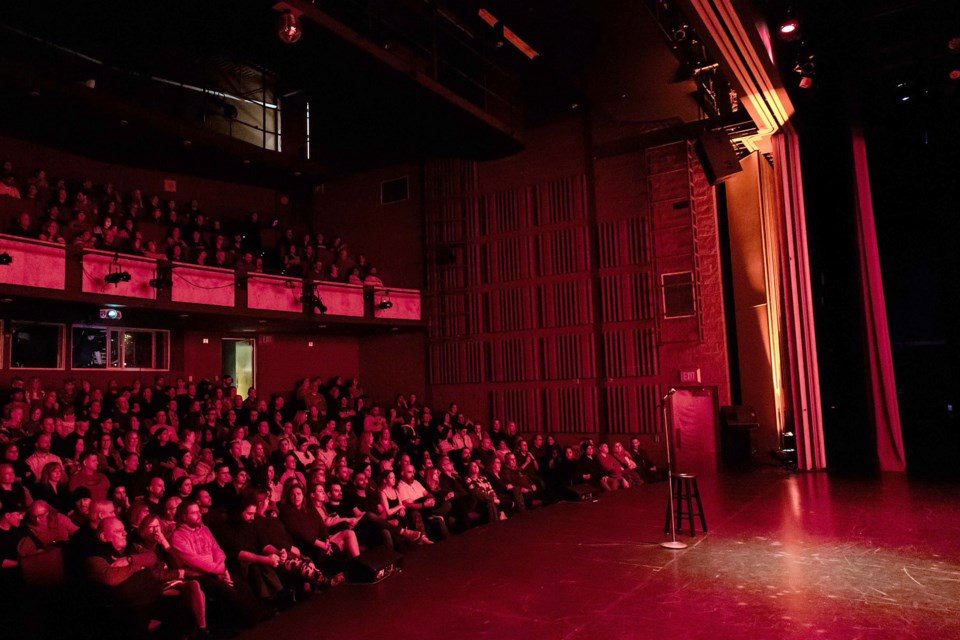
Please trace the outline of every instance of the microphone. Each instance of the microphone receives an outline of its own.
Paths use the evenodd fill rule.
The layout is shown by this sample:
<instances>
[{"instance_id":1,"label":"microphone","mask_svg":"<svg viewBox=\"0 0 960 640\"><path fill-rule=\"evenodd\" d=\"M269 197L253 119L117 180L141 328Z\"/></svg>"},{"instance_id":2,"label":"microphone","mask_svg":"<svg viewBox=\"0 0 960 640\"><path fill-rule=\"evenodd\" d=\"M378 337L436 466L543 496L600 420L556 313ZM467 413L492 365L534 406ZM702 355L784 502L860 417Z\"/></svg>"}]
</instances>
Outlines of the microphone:
<instances>
[{"instance_id":1,"label":"microphone","mask_svg":"<svg viewBox=\"0 0 960 640\"><path fill-rule=\"evenodd\" d=\"M665 402L673 395L677 392L677 388L672 388L664 395L662 400Z\"/></svg>"}]
</instances>

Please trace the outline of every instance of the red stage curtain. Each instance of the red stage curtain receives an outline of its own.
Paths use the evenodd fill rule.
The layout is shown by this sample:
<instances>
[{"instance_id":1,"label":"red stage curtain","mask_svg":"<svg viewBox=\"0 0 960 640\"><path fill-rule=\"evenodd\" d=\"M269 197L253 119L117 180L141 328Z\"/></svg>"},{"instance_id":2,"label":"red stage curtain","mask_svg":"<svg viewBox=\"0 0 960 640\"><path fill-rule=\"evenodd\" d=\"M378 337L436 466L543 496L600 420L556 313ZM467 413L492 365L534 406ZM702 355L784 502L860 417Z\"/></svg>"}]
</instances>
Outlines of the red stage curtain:
<instances>
[{"instance_id":1,"label":"red stage curtain","mask_svg":"<svg viewBox=\"0 0 960 640\"><path fill-rule=\"evenodd\" d=\"M876 430L878 459L882 471L904 472L906 465L896 387L878 248L865 140L861 131L855 130L852 139L854 160L858 232L858 243L864 314L865 344L869 369L873 416Z\"/></svg>"}]
</instances>

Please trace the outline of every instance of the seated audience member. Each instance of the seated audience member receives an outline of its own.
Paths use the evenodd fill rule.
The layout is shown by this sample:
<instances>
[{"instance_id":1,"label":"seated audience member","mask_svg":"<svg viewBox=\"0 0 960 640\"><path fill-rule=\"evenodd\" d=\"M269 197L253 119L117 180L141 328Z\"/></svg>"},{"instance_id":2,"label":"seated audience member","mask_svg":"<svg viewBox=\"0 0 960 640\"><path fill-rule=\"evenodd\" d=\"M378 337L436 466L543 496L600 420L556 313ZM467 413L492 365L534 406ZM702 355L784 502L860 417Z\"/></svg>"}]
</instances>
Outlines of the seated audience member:
<instances>
[{"instance_id":1,"label":"seated audience member","mask_svg":"<svg viewBox=\"0 0 960 640\"><path fill-rule=\"evenodd\" d=\"M24 518L24 512L5 505L0 505L0 590L5 594L11 594L22 588L19 567L19 558L18 549L24 534L21 525Z\"/></svg>"},{"instance_id":2,"label":"seated audience member","mask_svg":"<svg viewBox=\"0 0 960 640\"><path fill-rule=\"evenodd\" d=\"M0 504L5 508L19 512L24 512L32 501L32 497L29 491L24 487L22 483L16 480L15 469L13 465L8 463L0 464Z\"/></svg>"},{"instance_id":3,"label":"seated audience member","mask_svg":"<svg viewBox=\"0 0 960 640\"><path fill-rule=\"evenodd\" d=\"M241 500L238 508L231 514L227 526L222 527L218 536L226 554L228 567L237 580L245 581L257 597L264 602L271 602L280 595L284 588L277 570L281 561L280 554L266 551L263 544L258 541L257 530L254 522L257 511L256 497L246 496Z\"/></svg>"},{"instance_id":4,"label":"seated audience member","mask_svg":"<svg viewBox=\"0 0 960 640\"><path fill-rule=\"evenodd\" d=\"M519 468L516 455L511 452L505 456L501 472L501 478L508 488L513 486L515 492L519 488L519 496L524 503L528 510L533 504L534 499L541 498L538 485L533 481L529 475L525 473Z\"/></svg>"},{"instance_id":5,"label":"seated audience member","mask_svg":"<svg viewBox=\"0 0 960 640\"><path fill-rule=\"evenodd\" d=\"M248 628L264 617L264 609L243 581L235 582L226 565L226 556L209 529L204 523L200 505L196 502L186 501L179 506L177 514L178 525L170 542L178 560L187 575L197 580L207 595L220 610L224 620L241 620Z\"/></svg>"},{"instance_id":6,"label":"seated audience member","mask_svg":"<svg viewBox=\"0 0 960 640\"><path fill-rule=\"evenodd\" d=\"M328 498L323 484L315 484L310 493L310 504L320 516L324 526L330 531L330 540L342 550L347 558L356 558L360 552L359 544L356 534L353 529L360 520L356 517L343 517L336 513L329 512L326 507Z\"/></svg>"},{"instance_id":7,"label":"seated audience member","mask_svg":"<svg viewBox=\"0 0 960 640\"><path fill-rule=\"evenodd\" d=\"M85 575L92 583L108 588L112 603L116 605L111 612L111 617L118 627L134 637L147 637L151 619L159 619L163 624L177 627L181 633L192 628L195 619L190 610L190 602L179 598L165 597L165 592L184 577L184 571L164 568L158 564L156 555L149 551L137 549L128 543L127 530L117 517L107 517L98 525L97 540L85 562Z\"/></svg>"},{"instance_id":8,"label":"seated audience member","mask_svg":"<svg viewBox=\"0 0 960 640\"><path fill-rule=\"evenodd\" d=\"M27 555L57 546L65 544L78 528L68 517L59 512L44 500L35 500L27 509L23 524L26 528L28 549L21 548L21 554Z\"/></svg>"},{"instance_id":9,"label":"seated audience member","mask_svg":"<svg viewBox=\"0 0 960 640\"><path fill-rule=\"evenodd\" d=\"M394 548L400 550L404 541L420 541L423 537L421 533L392 524L379 515L380 499L376 491L369 489L369 476L365 473L355 473L352 480L352 486L348 492L338 483L331 485L331 493L330 508L341 516L358 518L358 522L354 529L359 542L366 546L373 546L387 539Z\"/></svg>"},{"instance_id":10,"label":"seated audience member","mask_svg":"<svg viewBox=\"0 0 960 640\"><path fill-rule=\"evenodd\" d=\"M90 490L91 495L94 500L105 500L109 492L110 482L107 476L99 471L100 465L100 458L97 451L85 451L80 458L80 468L78 473L72 477L69 484L71 492L82 486Z\"/></svg>"},{"instance_id":11,"label":"seated audience member","mask_svg":"<svg viewBox=\"0 0 960 640\"><path fill-rule=\"evenodd\" d=\"M296 545L304 555L308 556L327 573L334 573L343 559L343 548L331 539L330 533L318 511L310 505L302 486L292 481L285 490L285 495L280 508L280 519Z\"/></svg>"},{"instance_id":12,"label":"seated audience member","mask_svg":"<svg viewBox=\"0 0 960 640\"><path fill-rule=\"evenodd\" d=\"M607 475L597 459L595 445L590 442L585 442L581 448L581 454L577 464L578 472L585 482L592 484L595 488L610 491L617 489L619 485L619 481Z\"/></svg>"},{"instance_id":13,"label":"seated audience member","mask_svg":"<svg viewBox=\"0 0 960 640\"><path fill-rule=\"evenodd\" d=\"M488 509L491 513L496 512L498 519L506 519L507 517L501 506L501 501L486 477L481 474L479 464L475 461L470 461L467 466L467 473L464 479L465 483L479 503L487 503ZM489 521L493 522L497 518L493 518Z\"/></svg>"},{"instance_id":14,"label":"seated audience member","mask_svg":"<svg viewBox=\"0 0 960 640\"><path fill-rule=\"evenodd\" d=\"M212 500L212 508L224 511L231 511L237 507L239 499L235 487L232 482L233 478L228 464L222 463L216 465L215 470L215 479L209 483L202 486L209 494Z\"/></svg>"},{"instance_id":15,"label":"seated audience member","mask_svg":"<svg viewBox=\"0 0 960 640\"><path fill-rule=\"evenodd\" d=\"M616 488L629 488L631 484L626 476L622 465L610 452L608 443L600 443L597 457L605 475Z\"/></svg>"},{"instance_id":16,"label":"seated audience member","mask_svg":"<svg viewBox=\"0 0 960 640\"><path fill-rule=\"evenodd\" d=\"M438 518L441 524L441 529L445 532L445 518L451 510L451 504L445 500L438 502L434 496L416 479L416 470L412 464L406 463L401 468L401 478L398 484L397 489L401 502L408 513L420 511L421 517L425 524L430 518Z\"/></svg>"},{"instance_id":17,"label":"seated audience member","mask_svg":"<svg viewBox=\"0 0 960 640\"><path fill-rule=\"evenodd\" d=\"M526 506L521 487L510 483L502 474L503 463L499 457L493 459L488 469L486 470L485 475L491 486L496 493L501 503L503 509L508 515L512 515L526 511Z\"/></svg>"},{"instance_id":18,"label":"seated audience member","mask_svg":"<svg viewBox=\"0 0 960 640\"><path fill-rule=\"evenodd\" d=\"M633 485L639 485L645 483L639 472L637 464L623 446L620 441L614 443L611 454L620 464L623 470L624 478Z\"/></svg>"},{"instance_id":19,"label":"seated audience member","mask_svg":"<svg viewBox=\"0 0 960 640\"><path fill-rule=\"evenodd\" d=\"M33 488L32 495L36 500L43 500L62 513L69 513L73 505L70 491L67 485L64 469L60 462L56 461L47 463L43 468L38 481Z\"/></svg>"},{"instance_id":20,"label":"seated audience member","mask_svg":"<svg viewBox=\"0 0 960 640\"><path fill-rule=\"evenodd\" d=\"M258 491L253 494L256 498L256 515L253 522L256 533L256 543L264 553L278 555L280 559L280 576L286 584L297 589L307 586L314 588L324 588L338 584L344 580L341 574L331 581L313 562L310 558L302 554L276 513L269 496L263 491Z\"/></svg>"},{"instance_id":21,"label":"seated audience member","mask_svg":"<svg viewBox=\"0 0 960 640\"><path fill-rule=\"evenodd\" d=\"M645 482L654 482L665 479L666 475L666 471L658 467L641 447L641 443L639 438L633 437L630 441L630 445L628 453L637 466L638 472Z\"/></svg>"}]
</instances>

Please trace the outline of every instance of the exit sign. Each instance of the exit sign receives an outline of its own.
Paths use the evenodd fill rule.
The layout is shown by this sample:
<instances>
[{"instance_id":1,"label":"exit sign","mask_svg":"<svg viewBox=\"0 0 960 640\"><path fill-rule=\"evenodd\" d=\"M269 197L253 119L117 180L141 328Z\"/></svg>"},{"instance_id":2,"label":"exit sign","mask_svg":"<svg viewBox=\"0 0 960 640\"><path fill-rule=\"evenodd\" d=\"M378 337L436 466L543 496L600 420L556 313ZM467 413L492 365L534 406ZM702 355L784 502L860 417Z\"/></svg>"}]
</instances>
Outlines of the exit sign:
<instances>
[{"instance_id":1,"label":"exit sign","mask_svg":"<svg viewBox=\"0 0 960 640\"><path fill-rule=\"evenodd\" d=\"M681 369L679 373L680 382L684 384L701 384L701 373L699 368L696 369Z\"/></svg>"}]
</instances>

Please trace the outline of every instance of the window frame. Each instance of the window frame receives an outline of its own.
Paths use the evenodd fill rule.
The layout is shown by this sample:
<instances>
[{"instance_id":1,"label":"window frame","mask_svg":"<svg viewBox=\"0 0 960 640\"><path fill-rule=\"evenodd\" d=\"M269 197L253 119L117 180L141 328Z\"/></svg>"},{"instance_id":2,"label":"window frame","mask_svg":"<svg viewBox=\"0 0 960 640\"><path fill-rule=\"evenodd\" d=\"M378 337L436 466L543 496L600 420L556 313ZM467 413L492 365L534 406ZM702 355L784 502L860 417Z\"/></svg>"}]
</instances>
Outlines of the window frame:
<instances>
[{"instance_id":1,"label":"window frame","mask_svg":"<svg viewBox=\"0 0 960 640\"><path fill-rule=\"evenodd\" d=\"M95 367L77 368L76 371L110 371L169 372L171 356L171 330L140 327L126 327L107 325L79 323L71 324L71 369L73 370L72 364L73 328L90 329L98 329L106 331L106 355L104 367ZM123 340L126 332L135 333L152 333L152 358L155 366L157 362L157 334L166 334L165 362L163 368L151 367L125 367L122 351ZM110 363L113 355L111 345L111 332L118 332L117 343L120 347L121 352L118 361L121 365L113 368Z\"/></svg>"},{"instance_id":2,"label":"window frame","mask_svg":"<svg viewBox=\"0 0 960 640\"><path fill-rule=\"evenodd\" d=\"M66 352L67 348L66 331L67 323L58 323L38 321L22 320L11 320L8 327L3 328L5 329L9 328L10 332L8 337L9 345L7 360L8 369L12 371L62 371L66 370ZM13 343L14 327L19 324L24 324L59 327L60 333L58 343L58 367L27 367L15 366L13 362Z\"/></svg>"},{"instance_id":3,"label":"window frame","mask_svg":"<svg viewBox=\"0 0 960 640\"><path fill-rule=\"evenodd\" d=\"M698 312L698 302L697 298L695 274L694 270L689 270L677 271L660 274L660 279L661 297L663 313L663 318L669 320L696 317ZM679 285L667 285L664 280L670 276L676 276L679 275L689 275L689 287L691 295L692 305L692 309L690 313L672 315L668 314L667 291L667 287L679 287ZM683 286L687 286L685 282Z\"/></svg>"}]
</instances>

